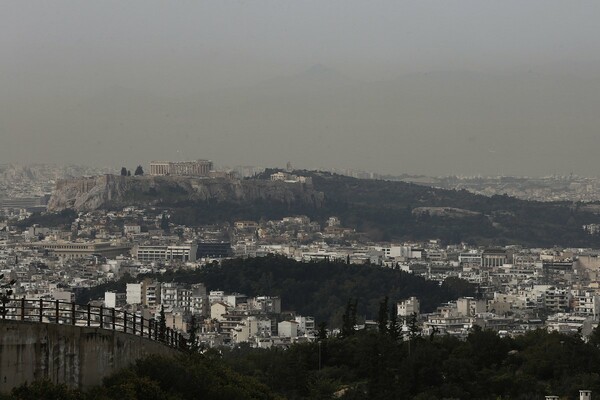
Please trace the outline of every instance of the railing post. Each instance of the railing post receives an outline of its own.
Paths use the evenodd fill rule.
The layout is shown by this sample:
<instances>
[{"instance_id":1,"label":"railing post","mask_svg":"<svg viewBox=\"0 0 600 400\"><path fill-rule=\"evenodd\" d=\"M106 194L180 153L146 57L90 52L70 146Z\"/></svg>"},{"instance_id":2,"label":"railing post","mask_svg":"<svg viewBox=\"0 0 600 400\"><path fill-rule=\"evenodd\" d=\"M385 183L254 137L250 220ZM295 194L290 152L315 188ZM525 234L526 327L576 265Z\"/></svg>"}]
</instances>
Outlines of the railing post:
<instances>
[{"instance_id":1,"label":"railing post","mask_svg":"<svg viewBox=\"0 0 600 400\"><path fill-rule=\"evenodd\" d=\"M126 333L127 333L127 312L125 311L124 310L122 314L123 316L123 332Z\"/></svg>"},{"instance_id":2,"label":"railing post","mask_svg":"<svg viewBox=\"0 0 600 400\"><path fill-rule=\"evenodd\" d=\"M103 306L100 306L99 311L100 309L100 328L103 328L103 316L104 310Z\"/></svg>"},{"instance_id":3,"label":"railing post","mask_svg":"<svg viewBox=\"0 0 600 400\"><path fill-rule=\"evenodd\" d=\"M72 307L71 312L71 317L72 325L76 325L76 305L75 303L71 303Z\"/></svg>"},{"instance_id":4,"label":"railing post","mask_svg":"<svg viewBox=\"0 0 600 400\"><path fill-rule=\"evenodd\" d=\"M25 318L25 298L24 296L21 300L21 320L23 321Z\"/></svg>"},{"instance_id":5,"label":"railing post","mask_svg":"<svg viewBox=\"0 0 600 400\"><path fill-rule=\"evenodd\" d=\"M136 332L136 314L134 313L132 313L132 327L133 333L135 336ZM142 336L143 334L143 324L142 326Z\"/></svg>"},{"instance_id":6,"label":"railing post","mask_svg":"<svg viewBox=\"0 0 600 400\"><path fill-rule=\"evenodd\" d=\"M116 323L115 319L116 317L116 313L115 308L112 308L112 329L115 330L116 328Z\"/></svg>"},{"instance_id":7,"label":"railing post","mask_svg":"<svg viewBox=\"0 0 600 400\"><path fill-rule=\"evenodd\" d=\"M40 299L39 305L40 309L40 311L39 322L43 322L43 299Z\"/></svg>"},{"instance_id":8,"label":"railing post","mask_svg":"<svg viewBox=\"0 0 600 400\"><path fill-rule=\"evenodd\" d=\"M87 326L90 327L91 325L91 306L88 302L87 307Z\"/></svg>"},{"instance_id":9,"label":"railing post","mask_svg":"<svg viewBox=\"0 0 600 400\"><path fill-rule=\"evenodd\" d=\"M152 319L149 319L148 322L148 338L152 339L153 335L152 337Z\"/></svg>"},{"instance_id":10,"label":"railing post","mask_svg":"<svg viewBox=\"0 0 600 400\"><path fill-rule=\"evenodd\" d=\"M55 303L55 318L57 325L59 322L59 300L56 300Z\"/></svg>"}]
</instances>

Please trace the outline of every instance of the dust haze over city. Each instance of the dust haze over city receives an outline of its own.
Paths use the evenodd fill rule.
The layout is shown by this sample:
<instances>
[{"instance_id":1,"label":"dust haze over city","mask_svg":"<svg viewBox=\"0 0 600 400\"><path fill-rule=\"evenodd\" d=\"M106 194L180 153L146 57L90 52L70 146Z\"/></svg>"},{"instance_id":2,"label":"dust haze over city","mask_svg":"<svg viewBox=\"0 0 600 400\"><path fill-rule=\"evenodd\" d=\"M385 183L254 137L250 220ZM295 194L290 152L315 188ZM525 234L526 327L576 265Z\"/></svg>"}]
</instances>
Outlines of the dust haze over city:
<instances>
[{"instance_id":1,"label":"dust haze over city","mask_svg":"<svg viewBox=\"0 0 600 400\"><path fill-rule=\"evenodd\" d=\"M591 400L600 394L600 137L600 2L552 0L457 1L259 0L237 1L5 1L0 1L0 400L39 399L340 399L482 399Z\"/></svg>"},{"instance_id":2,"label":"dust haze over city","mask_svg":"<svg viewBox=\"0 0 600 400\"><path fill-rule=\"evenodd\" d=\"M590 176L598 174L596 155L600 140L600 29L597 24L600 8L598 2L522 1L485 2L397 1L341 1L217 1L169 3L152 1L104 2L3 2L0 6L0 138L1 162L47 162L118 166L126 159L142 164L155 159L183 160L209 157L221 165L260 165L282 167L289 161L299 168L351 168L398 175L404 173L436 175L465 174L536 176L573 173Z\"/></svg>"}]
</instances>

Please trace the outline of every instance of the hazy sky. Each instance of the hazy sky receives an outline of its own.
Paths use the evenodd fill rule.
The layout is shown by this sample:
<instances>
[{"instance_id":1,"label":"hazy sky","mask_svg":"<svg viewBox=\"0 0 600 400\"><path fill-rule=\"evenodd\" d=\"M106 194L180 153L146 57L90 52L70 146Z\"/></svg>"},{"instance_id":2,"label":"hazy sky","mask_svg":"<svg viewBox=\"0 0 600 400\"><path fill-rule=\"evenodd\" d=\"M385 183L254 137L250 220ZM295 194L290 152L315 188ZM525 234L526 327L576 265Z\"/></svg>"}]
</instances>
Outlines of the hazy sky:
<instances>
[{"instance_id":1,"label":"hazy sky","mask_svg":"<svg viewBox=\"0 0 600 400\"><path fill-rule=\"evenodd\" d=\"M254 1L54 1L0 1L0 162L55 162L134 166L155 159L209 158L221 165L243 164L283 167L288 160L298 167L355 168L388 173L545 175L555 173L600 174L597 154L600 144L600 1L416 1Z\"/></svg>"}]
</instances>

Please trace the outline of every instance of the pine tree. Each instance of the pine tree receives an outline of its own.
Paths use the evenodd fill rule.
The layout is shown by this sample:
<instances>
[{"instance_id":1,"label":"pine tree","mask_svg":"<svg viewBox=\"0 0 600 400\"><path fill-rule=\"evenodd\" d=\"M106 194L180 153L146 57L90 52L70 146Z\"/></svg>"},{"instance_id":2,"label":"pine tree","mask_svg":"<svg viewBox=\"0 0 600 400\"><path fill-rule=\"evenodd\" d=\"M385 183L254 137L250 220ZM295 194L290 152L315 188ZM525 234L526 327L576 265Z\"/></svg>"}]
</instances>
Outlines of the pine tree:
<instances>
[{"instance_id":1,"label":"pine tree","mask_svg":"<svg viewBox=\"0 0 600 400\"><path fill-rule=\"evenodd\" d=\"M167 213L163 213L161 218L160 227L164 232L169 232L170 228L169 227L169 220L166 214Z\"/></svg>"},{"instance_id":2,"label":"pine tree","mask_svg":"<svg viewBox=\"0 0 600 400\"><path fill-rule=\"evenodd\" d=\"M378 329L379 333L383 335L388 333L388 296L386 296L380 303L380 305L378 315Z\"/></svg>"},{"instance_id":3,"label":"pine tree","mask_svg":"<svg viewBox=\"0 0 600 400\"><path fill-rule=\"evenodd\" d=\"M342 316L342 321L341 336L346 337L350 336L354 334L354 330L356 323L356 310L357 302L352 302L352 299L349 299L344 313Z\"/></svg>"},{"instance_id":4,"label":"pine tree","mask_svg":"<svg viewBox=\"0 0 600 400\"><path fill-rule=\"evenodd\" d=\"M124 167L122 167L121 170L120 175L123 176L127 176L127 169Z\"/></svg>"},{"instance_id":5,"label":"pine tree","mask_svg":"<svg viewBox=\"0 0 600 400\"><path fill-rule=\"evenodd\" d=\"M158 332L159 340L161 341L165 341L166 339L166 328L167 330L166 323L166 318L164 310L164 308L161 304L161 308L159 316L160 319L158 328Z\"/></svg>"},{"instance_id":6,"label":"pine tree","mask_svg":"<svg viewBox=\"0 0 600 400\"><path fill-rule=\"evenodd\" d=\"M397 312L395 305L392 305L390 309L389 318L389 329L388 331L389 335L393 341L398 341L401 337L401 333Z\"/></svg>"},{"instance_id":7,"label":"pine tree","mask_svg":"<svg viewBox=\"0 0 600 400\"><path fill-rule=\"evenodd\" d=\"M319 341L327 339L327 331L326 326L327 326L326 322L322 322L319 324L318 335L318 339Z\"/></svg>"},{"instance_id":8,"label":"pine tree","mask_svg":"<svg viewBox=\"0 0 600 400\"><path fill-rule=\"evenodd\" d=\"M592 331L589 337L589 343L594 346L598 348L600 348L600 324L598 324Z\"/></svg>"},{"instance_id":9,"label":"pine tree","mask_svg":"<svg viewBox=\"0 0 600 400\"><path fill-rule=\"evenodd\" d=\"M413 340L421 337L422 328L418 325L418 318L416 313L412 313L407 319L408 333L410 340Z\"/></svg>"},{"instance_id":10,"label":"pine tree","mask_svg":"<svg viewBox=\"0 0 600 400\"><path fill-rule=\"evenodd\" d=\"M141 165L138 165L134 173L134 175L139 176L140 176L144 175L144 173L143 169Z\"/></svg>"},{"instance_id":11,"label":"pine tree","mask_svg":"<svg viewBox=\"0 0 600 400\"><path fill-rule=\"evenodd\" d=\"M192 315L190 323L190 329L188 343L189 352L194 353L198 352L199 348L197 333L197 329L198 329L196 321L196 316Z\"/></svg>"}]
</instances>

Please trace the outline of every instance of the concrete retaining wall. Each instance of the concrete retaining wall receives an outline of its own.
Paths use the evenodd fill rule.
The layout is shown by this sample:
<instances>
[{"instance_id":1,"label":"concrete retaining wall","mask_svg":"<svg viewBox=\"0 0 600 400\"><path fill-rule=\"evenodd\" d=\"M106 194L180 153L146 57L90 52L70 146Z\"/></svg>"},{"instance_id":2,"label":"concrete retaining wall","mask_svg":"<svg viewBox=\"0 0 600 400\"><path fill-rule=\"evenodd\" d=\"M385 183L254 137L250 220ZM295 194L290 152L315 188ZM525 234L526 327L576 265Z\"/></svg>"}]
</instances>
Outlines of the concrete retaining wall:
<instances>
[{"instance_id":1,"label":"concrete retaining wall","mask_svg":"<svg viewBox=\"0 0 600 400\"><path fill-rule=\"evenodd\" d=\"M146 355L155 354L171 356L177 354L178 351L146 338L98 328L17 321L0 321L0 392L6 393L14 387L26 382L44 379L49 379L56 383L65 383L71 386L84 389L94 385L101 384L104 377Z\"/></svg>"}]
</instances>

